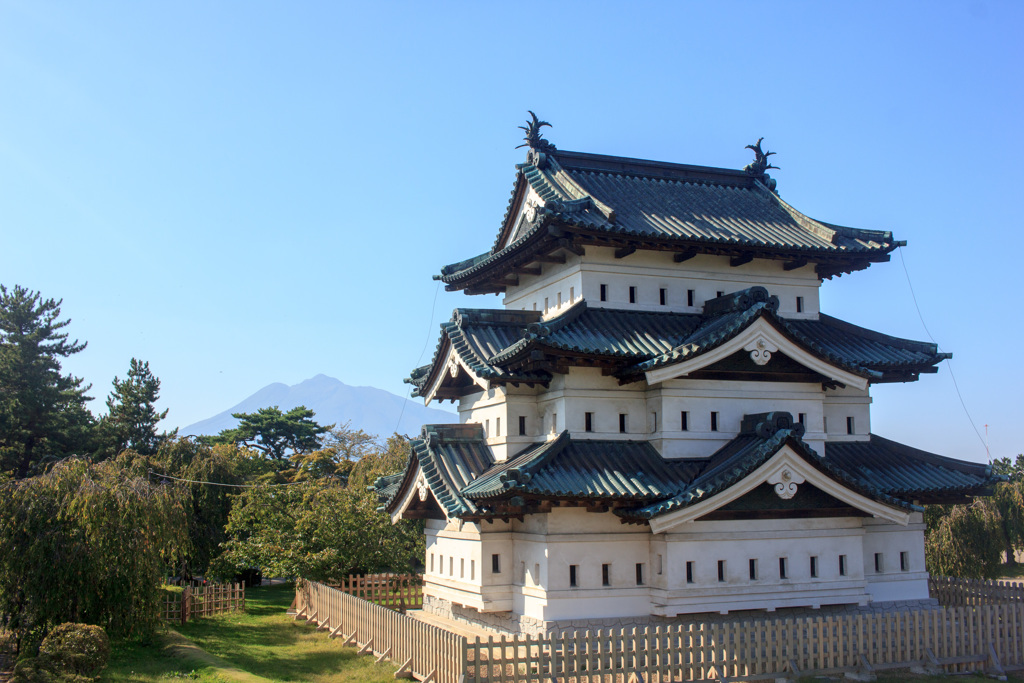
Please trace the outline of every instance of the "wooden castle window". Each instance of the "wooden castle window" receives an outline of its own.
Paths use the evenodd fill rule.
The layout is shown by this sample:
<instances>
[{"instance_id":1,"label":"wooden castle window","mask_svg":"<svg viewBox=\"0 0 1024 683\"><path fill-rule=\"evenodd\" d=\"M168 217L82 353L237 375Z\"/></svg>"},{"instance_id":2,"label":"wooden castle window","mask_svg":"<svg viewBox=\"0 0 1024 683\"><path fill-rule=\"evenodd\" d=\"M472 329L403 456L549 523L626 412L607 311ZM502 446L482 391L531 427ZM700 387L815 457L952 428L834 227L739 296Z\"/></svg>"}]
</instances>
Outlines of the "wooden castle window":
<instances>
[{"instance_id":1,"label":"wooden castle window","mask_svg":"<svg viewBox=\"0 0 1024 683\"><path fill-rule=\"evenodd\" d=\"M611 586L611 564L606 563L602 565L602 585L606 587Z\"/></svg>"},{"instance_id":2,"label":"wooden castle window","mask_svg":"<svg viewBox=\"0 0 1024 683\"><path fill-rule=\"evenodd\" d=\"M636 286L629 286L629 303L634 304L637 302L637 290Z\"/></svg>"},{"instance_id":3,"label":"wooden castle window","mask_svg":"<svg viewBox=\"0 0 1024 683\"><path fill-rule=\"evenodd\" d=\"M593 432L593 412L585 412L585 432Z\"/></svg>"},{"instance_id":4,"label":"wooden castle window","mask_svg":"<svg viewBox=\"0 0 1024 683\"><path fill-rule=\"evenodd\" d=\"M603 302L608 300L607 296L608 292L608 284L600 284L599 289L599 299Z\"/></svg>"}]
</instances>

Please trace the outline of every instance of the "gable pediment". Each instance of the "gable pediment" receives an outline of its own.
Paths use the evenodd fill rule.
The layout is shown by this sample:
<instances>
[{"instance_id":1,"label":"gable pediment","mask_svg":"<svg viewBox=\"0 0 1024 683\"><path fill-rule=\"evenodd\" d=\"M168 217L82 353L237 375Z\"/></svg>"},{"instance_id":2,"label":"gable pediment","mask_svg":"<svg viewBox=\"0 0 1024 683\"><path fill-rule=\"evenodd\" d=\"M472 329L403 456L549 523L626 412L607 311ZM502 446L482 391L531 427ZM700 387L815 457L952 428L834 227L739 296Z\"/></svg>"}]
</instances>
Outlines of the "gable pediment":
<instances>
[{"instance_id":1,"label":"gable pediment","mask_svg":"<svg viewBox=\"0 0 1024 683\"><path fill-rule=\"evenodd\" d=\"M868 379L827 361L811 350L792 340L777 328L765 317L760 317L739 333L720 345L696 356L644 372L648 384L656 384L667 380L688 377L695 373L725 361L735 354L745 353L756 367L769 372L773 362L781 355L812 372L839 383L860 389L867 389Z\"/></svg>"},{"instance_id":2,"label":"gable pediment","mask_svg":"<svg viewBox=\"0 0 1024 683\"><path fill-rule=\"evenodd\" d=\"M903 525L909 524L910 513L906 510L879 502L847 487L810 463L788 445L784 445L766 462L728 488L698 503L649 519L650 527L655 534L674 530L684 524L698 520L737 501L765 484L769 485L779 498L786 500L795 498L802 486L809 485L846 505L867 515Z\"/></svg>"}]
</instances>

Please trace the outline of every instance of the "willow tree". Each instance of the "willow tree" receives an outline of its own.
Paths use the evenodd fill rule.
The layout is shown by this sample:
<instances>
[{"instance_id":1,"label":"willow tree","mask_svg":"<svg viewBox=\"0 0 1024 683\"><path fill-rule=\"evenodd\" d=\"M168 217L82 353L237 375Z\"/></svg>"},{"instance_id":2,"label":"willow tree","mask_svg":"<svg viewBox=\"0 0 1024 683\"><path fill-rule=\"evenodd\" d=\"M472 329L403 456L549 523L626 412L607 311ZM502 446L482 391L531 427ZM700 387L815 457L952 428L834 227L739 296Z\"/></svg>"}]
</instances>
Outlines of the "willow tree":
<instances>
[{"instance_id":1,"label":"willow tree","mask_svg":"<svg viewBox=\"0 0 1024 683\"><path fill-rule=\"evenodd\" d=\"M27 635L36 639L58 623L79 622L102 626L112 637L145 634L157 624L162 577L166 566L174 561L187 542L187 521L183 495L177 486L154 484L116 459L94 464L78 458L69 458L55 465L44 475L6 482L0 491L0 613L10 618L9 626L22 642Z\"/></svg>"}]
</instances>

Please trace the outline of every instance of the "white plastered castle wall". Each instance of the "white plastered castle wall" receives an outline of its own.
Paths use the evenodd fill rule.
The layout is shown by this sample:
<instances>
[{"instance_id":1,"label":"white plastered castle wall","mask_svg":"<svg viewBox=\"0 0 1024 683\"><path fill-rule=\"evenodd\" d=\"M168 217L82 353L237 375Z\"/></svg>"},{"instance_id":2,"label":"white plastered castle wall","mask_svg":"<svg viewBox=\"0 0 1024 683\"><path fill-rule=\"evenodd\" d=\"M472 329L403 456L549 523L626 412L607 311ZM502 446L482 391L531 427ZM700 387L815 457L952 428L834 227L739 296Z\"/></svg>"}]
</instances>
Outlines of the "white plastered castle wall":
<instances>
[{"instance_id":1,"label":"white plastered castle wall","mask_svg":"<svg viewBox=\"0 0 1024 683\"><path fill-rule=\"evenodd\" d=\"M586 247L584 256L567 253L565 264L541 264L541 275L519 275L519 285L508 288L503 302L507 309L545 311L545 298L548 304L545 317L555 317L581 298L587 301L588 306L647 311L699 313L707 300L757 285L763 286L780 299L779 315L796 319L814 319L818 317L820 280L810 265L786 272L781 261L758 259L738 267L731 267L727 256L700 255L680 264L674 263L672 252L639 251L618 260L614 256L614 248ZM661 304L661 289L665 289L665 304ZM634 301L630 302L630 288L634 288ZM605 300L601 300L602 284L605 292ZM693 305L689 305L691 289Z\"/></svg>"},{"instance_id":2,"label":"white plastered castle wall","mask_svg":"<svg viewBox=\"0 0 1024 683\"><path fill-rule=\"evenodd\" d=\"M596 368L572 368L568 374L554 376L548 389L499 386L462 397L459 403L460 422L484 425L488 443L499 461L540 440L552 438L567 428L575 439L648 440L666 458L700 458L709 456L736 436L744 415L772 411L789 411L795 419L805 415L805 441L823 456L827 420L830 440L867 440L870 432L870 398L867 391L851 388L823 389L819 383L794 383L739 381L726 383L707 380L674 379L650 387L643 381L620 386L615 378L605 376ZM591 431L586 431L586 413L591 413ZM525 434L519 435L520 417L524 417ZM620 415L625 415L625 432L620 431ZM717 430L712 430L712 413L716 414ZM686 412L687 430L683 430L682 412ZM854 434L847 434L848 423L853 425Z\"/></svg>"},{"instance_id":3,"label":"white plastered castle wall","mask_svg":"<svg viewBox=\"0 0 1024 683\"><path fill-rule=\"evenodd\" d=\"M652 534L647 526L624 525L612 513L592 513L580 508L556 508L549 514L527 516L523 521L470 524L428 522L426 594L485 612L511 611L541 621L630 617L648 615L671 617L681 614L831 605L928 599L927 574L923 569L923 527L919 513L908 527L869 518L790 519L692 522L666 533ZM875 572L875 553L882 553L881 571ZM723 580L719 580L718 563L723 562ZM608 565L608 585L604 584L604 565ZM780 568L780 560L785 561L785 576ZM752 579L750 561L756 562Z\"/></svg>"}]
</instances>

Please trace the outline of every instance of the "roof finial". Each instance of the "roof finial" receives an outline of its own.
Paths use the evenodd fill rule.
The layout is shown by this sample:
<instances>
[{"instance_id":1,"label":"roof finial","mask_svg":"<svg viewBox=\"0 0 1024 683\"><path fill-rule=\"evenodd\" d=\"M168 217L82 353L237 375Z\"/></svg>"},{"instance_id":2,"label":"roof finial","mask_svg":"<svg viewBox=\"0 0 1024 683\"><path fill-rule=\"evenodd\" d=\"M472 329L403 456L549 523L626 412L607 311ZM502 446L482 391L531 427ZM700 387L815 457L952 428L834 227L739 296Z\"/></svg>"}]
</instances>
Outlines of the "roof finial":
<instances>
[{"instance_id":1,"label":"roof finial","mask_svg":"<svg viewBox=\"0 0 1024 683\"><path fill-rule=\"evenodd\" d=\"M769 169L779 169L779 167L769 164L768 157L775 154L775 152L765 151L761 150L761 143L764 138L762 137L753 145L746 145L745 148L753 150L755 154L755 160L743 168L744 171L753 176L760 176L770 190L775 191L776 181L765 172Z\"/></svg>"},{"instance_id":2,"label":"roof finial","mask_svg":"<svg viewBox=\"0 0 1024 683\"><path fill-rule=\"evenodd\" d=\"M540 133L540 129L545 126L552 127L550 123L540 120L534 112L528 111L532 120L528 119L525 126L518 127L526 132L525 140L524 144L518 145L516 149L523 147L529 147L531 151L542 152L552 152L556 151L555 145L544 139Z\"/></svg>"}]
</instances>

